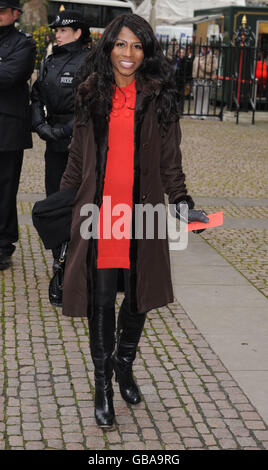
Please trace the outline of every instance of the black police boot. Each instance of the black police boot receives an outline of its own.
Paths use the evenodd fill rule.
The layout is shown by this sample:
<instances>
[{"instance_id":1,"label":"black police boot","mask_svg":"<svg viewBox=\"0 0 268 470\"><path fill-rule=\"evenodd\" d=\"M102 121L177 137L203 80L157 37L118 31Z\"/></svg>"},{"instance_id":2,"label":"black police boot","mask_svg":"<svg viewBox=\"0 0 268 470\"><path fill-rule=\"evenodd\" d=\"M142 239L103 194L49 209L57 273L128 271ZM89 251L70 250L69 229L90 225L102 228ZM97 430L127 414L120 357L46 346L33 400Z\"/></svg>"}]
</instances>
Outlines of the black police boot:
<instances>
[{"instance_id":1,"label":"black police boot","mask_svg":"<svg viewBox=\"0 0 268 470\"><path fill-rule=\"evenodd\" d=\"M116 381L118 382L121 395L125 401L131 404L138 404L141 400L139 391L132 374L132 368L136 355L137 348L142 332L146 318L146 313L142 313L134 315L129 313L125 299L121 306L118 317L117 336L117 345L116 350L112 358Z\"/></svg>"},{"instance_id":2,"label":"black police boot","mask_svg":"<svg viewBox=\"0 0 268 470\"><path fill-rule=\"evenodd\" d=\"M0 270L4 270L8 269L11 265L11 256L6 254L2 251L0 249Z\"/></svg>"},{"instance_id":3,"label":"black police boot","mask_svg":"<svg viewBox=\"0 0 268 470\"><path fill-rule=\"evenodd\" d=\"M95 381L95 418L98 425L103 428L109 428L113 426L114 420L113 392L112 383L113 368L111 360L111 356L114 350L115 344L115 313L114 308L109 308L99 307L95 309L92 317L89 321L90 341L90 346L91 354L95 369L94 371Z\"/></svg>"}]
</instances>

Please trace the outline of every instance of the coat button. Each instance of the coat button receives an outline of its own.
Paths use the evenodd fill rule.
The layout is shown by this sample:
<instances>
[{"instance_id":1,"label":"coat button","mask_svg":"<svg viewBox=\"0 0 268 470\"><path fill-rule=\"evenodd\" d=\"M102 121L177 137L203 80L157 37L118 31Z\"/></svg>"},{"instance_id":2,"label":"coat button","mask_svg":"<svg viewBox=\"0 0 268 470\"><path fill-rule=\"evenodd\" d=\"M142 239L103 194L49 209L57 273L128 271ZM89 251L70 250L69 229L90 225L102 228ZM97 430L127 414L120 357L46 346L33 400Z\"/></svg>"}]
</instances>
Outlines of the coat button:
<instances>
[{"instance_id":1,"label":"coat button","mask_svg":"<svg viewBox=\"0 0 268 470\"><path fill-rule=\"evenodd\" d=\"M147 142L143 144L143 149L148 149L149 147L149 143Z\"/></svg>"},{"instance_id":2,"label":"coat button","mask_svg":"<svg viewBox=\"0 0 268 470\"><path fill-rule=\"evenodd\" d=\"M142 200L145 200L146 199L146 195L143 195L142 198Z\"/></svg>"}]
</instances>

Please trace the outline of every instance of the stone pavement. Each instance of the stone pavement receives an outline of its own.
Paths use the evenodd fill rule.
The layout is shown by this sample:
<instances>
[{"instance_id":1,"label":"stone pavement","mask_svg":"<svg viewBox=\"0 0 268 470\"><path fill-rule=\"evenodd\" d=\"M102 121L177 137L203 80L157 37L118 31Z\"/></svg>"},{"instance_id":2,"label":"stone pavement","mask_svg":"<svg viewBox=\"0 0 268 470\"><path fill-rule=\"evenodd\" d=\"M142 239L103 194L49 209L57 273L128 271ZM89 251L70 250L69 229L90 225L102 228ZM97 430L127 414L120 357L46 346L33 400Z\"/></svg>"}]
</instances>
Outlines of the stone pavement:
<instances>
[{"instance_id":1,"label":"stone pavement","mask_svg":"<svg viewBox=\"0 0 268 470\"><path fill-rule=\"evenodd\" d=\"M1 324L2 331L0 372L1 402L0 445L2 449L136 449L140 450L221 449L268 449L268 423L257 400L241 384L221 349L217 351L223 335L208 329L217 317L221 320L232 318L232 309L212 310L200 305L200 312L188 302L199 294L207 282L209 295L221 285L219 274L221 267L232 270L230 282L235 287L240 286L241 277L267 303L267 230L266 224L267 204L267 124L263 123L252 126L213 122L182 121L184 166L187 175L189 191L196 198L197 205L209 211L223 209L227 222L222 228L206 231L200 236L190 236L189 250L172 255L174 288L178 299L175 303L149 313L135 364L135 372L144 400L137 406L129 406L123 401L115 383L115 406L117 419L113 430L105 433L96 427L93 412L93 370L89 353L87 324L84 318L72 319L63 317L60 310L52 307L48 302L47 289L51 271L51 255L43 247L31 223L30 212L34 201L41 198L44 190L43 177L42 143L36 139L33 151L26 152L18 202L20 218L20 239L14 256L12 269L0 273L2 295ZM184 284L183 295L177 295L180 277ZM267 324L263 314L261 325L266 332ZM247 327L252 319L250 315L243 327Z\"/></svg>"}]
</instances>

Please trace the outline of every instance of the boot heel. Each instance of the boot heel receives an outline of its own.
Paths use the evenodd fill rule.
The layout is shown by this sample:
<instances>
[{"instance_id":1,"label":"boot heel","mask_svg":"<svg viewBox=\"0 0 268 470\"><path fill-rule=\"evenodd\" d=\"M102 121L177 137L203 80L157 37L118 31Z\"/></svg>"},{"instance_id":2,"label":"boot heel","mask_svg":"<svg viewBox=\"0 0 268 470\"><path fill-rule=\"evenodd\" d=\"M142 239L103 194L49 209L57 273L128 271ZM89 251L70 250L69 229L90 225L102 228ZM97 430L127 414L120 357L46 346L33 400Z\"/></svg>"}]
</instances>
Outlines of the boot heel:
<instances>
[{"instance_id":1,"label":"boot heel","mask_svg":"<svg viewBox=\"0 0 268 470\"><path fill-rule=\"evenodd\" d=\"M119 385L119 389L122 397L126 402L134 405L139 403L141 400L140 394L132 375L132 364L120 363L120 367L117 362L118 358L114 357L112 359L113 368L115 373L115 380Z\"/></svg>"}]
</instances>

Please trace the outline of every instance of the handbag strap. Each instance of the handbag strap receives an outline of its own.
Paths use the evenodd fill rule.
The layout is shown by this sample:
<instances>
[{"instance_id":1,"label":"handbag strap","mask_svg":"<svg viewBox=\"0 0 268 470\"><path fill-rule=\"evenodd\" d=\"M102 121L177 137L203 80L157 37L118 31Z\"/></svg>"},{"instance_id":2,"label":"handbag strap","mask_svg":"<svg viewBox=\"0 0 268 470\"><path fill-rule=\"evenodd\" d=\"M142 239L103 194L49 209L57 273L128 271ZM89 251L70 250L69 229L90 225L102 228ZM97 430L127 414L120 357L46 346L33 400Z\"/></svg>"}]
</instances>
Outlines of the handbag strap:
<instances>
[{"instance_id":1,"label":"handbag strap","mask_svg":"<svg viewBox=\"0 0 268 470\"><path fill-rule=\"evenodd\" d=\"M60 255L59 260L60 263L64 263L65 262L66 254L68 243L69 242L64 242L61 247L61 251Z\"/></svg>"}]
</instances>

